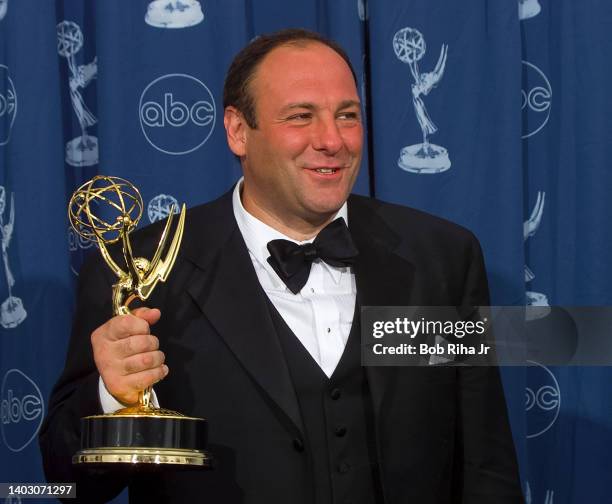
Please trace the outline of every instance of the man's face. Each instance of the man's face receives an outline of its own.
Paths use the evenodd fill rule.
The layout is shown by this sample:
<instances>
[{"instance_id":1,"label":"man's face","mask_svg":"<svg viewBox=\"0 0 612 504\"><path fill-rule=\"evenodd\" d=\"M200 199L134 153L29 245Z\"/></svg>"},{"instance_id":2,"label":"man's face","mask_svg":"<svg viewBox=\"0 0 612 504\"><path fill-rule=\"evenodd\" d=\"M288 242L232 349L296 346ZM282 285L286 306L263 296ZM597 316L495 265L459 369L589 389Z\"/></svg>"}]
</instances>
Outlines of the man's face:
<instances>
[{"instance_id":1,"label":"man's face","mask_svg":"<svg viewBox=\"0 0 612 504\"><path fill-rule=\"evenodd\" d=\"M316 225L330 218L345 202L356 179L361 158L363 136L359 98L352 74L346 62L334 51L323 44L310 43L304 47L282 46L271 51L260 64L250 88L255 104L257 129L244 126L244 148L231 149L241 157L245 177L243 200L248 211L254 205L267 216L290 226L306 222Z\"/></svg>"}]
</instances>

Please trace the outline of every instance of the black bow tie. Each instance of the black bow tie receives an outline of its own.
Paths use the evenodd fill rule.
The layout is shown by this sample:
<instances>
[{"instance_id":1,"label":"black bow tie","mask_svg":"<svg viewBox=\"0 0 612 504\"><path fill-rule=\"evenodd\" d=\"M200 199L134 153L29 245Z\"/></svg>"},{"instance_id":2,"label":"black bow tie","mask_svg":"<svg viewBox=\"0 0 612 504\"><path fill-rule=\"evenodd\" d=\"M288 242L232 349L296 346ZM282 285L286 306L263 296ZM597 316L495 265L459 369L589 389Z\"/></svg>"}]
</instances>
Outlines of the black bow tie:
<instances>
[{"instance_id":1,"label":"black bow tie","mask_svg":"<svg viewBox=\"0 0 612 504\"><path fill-rule=\"evenodd\" d=\"M338 218L321 230L313 242L302 245L283 239L273 240L268 243L267 247L271 255L267 260L274 270L292 292L296 294L302 289L308 279L312 263L315 259L320 259L332 266L339 267L352 265L356 256L358 255L358 251L354 245L344 219Z\"/></svg>"}]
</instances>

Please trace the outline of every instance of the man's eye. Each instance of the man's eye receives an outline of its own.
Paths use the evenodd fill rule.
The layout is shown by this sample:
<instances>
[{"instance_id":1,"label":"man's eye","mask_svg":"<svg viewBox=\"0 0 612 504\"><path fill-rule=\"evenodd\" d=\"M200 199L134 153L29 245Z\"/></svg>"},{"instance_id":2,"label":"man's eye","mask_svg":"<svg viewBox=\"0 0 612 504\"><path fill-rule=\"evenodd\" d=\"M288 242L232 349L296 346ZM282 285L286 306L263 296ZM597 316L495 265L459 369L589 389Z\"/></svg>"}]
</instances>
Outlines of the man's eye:
<instances>
[{"instance_id":1,"label":"man's eye","mask_svg":"<svg viewBox=\"0 0 612 504\"><path fill-rule=\"evenodd\" d=\"M288 117L287 119L291 121L294 120L300 121L301 120L307 120L311 119L312 115L311 113L298 113L300 114L295 114Z\"/></svg>"},{"instance_id":2,"label":"man's eye","mask_svg":"<svg viewBox=\"0 0 612 504\"><path fill-rule=\"evenodd\" d=\"M356 121L360 119L359 113L355 112L345 112L338 115L338 118L343 120L347 120Z\"/></svg>"}]
</instances>

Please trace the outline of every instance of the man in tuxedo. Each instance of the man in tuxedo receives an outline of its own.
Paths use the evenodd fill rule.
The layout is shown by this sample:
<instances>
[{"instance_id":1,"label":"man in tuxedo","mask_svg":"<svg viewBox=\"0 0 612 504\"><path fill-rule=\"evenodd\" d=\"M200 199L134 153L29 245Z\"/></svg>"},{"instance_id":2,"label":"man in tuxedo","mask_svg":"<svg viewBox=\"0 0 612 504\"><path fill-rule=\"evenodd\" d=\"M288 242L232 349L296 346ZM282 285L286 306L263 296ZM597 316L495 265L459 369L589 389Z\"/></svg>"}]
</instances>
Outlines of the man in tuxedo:
<instances>
[{"instance_id":1,"label":"man in tuxedo","mask_svg":"<svg viewBox=\"0 0 612 504\"><path fill-rule=\"evenodd\" d=\"M499 376L496 368L445 367L361 367L359 307L371 305L428 305L467 306L488 304L488 289L481 250L475 237L463 228L417 211L349 194L357 175L363 144L362 115L355 76L344 50L319 35L301 30L287 30L255 39L236 56L228 72L224 92L224 123L230 149L240 159L244 176L229 194L188 212L182 249L167 283L158 287L149 302L153 309L140 308L132 314L111 318L109 291L113 278L98 258L83 266L76 316L65 369L51 396L49 412L40 436L46 474L50 481L77 481L77 493L84 502L106 501L128 484L132 502L289 503L522 503L514 450ZM147 473L91 475L74 472L69 459L79 448L79 418L135 403L140 389L153 384L160 406L209 419L209 448L217 463L211 471L179 472L166 468L153 475ZM150 255L160 234L161 223L133 234L135 254Z\"/></svg>"}]
</instances>

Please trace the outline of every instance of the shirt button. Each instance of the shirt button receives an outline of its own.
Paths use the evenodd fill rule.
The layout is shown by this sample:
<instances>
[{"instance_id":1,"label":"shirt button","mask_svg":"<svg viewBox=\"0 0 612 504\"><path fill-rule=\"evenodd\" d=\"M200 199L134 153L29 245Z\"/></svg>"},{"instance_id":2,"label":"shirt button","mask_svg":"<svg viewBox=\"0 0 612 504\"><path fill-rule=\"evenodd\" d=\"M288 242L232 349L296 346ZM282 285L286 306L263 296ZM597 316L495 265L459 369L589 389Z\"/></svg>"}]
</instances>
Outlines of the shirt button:
<instances>
[{"instance_id":1,"label":"shirt button","mask_svg":"<svg viewBox=\"0 0 612 504\"><path fill-rule=\"evenodd\" d=\"M342 437L346 435L347 431L347 428L344 426L337 426L334 430L334 434L338 437Z\"/></svg>"},{"instance_id":2,"label":"shirt button","mask_svg":"<svg viewBox=\"0 0 612 504\"><path fill-rule=\"evenodd\" d=\"M302 440L298 438L294 438L296 439L293 439L293 445L294 449L298 452L303 452L304 450L304 444Z\"/></svg>"},{"instance_id":3,"label":"shirt button","mask_svg":"<svg viewBox=\"0 0 612 504\"><path fill-rule=\"evenodd\" d=\"M331 390L330 395L331 399L333 400L337 400L341 397L341 393L340 389L336 388L335 388Z\"/></svg>"},{"instance_id":4,"label":"shirt button","mask_svg":"<svg viewBox=\"0 0 612 504\"><path fill-rule=\"evenodd\" d=\"M338 465L338 472L342 474L343 474L347 473L350 469L350 465L346 462L343 462Z\"/></svg>"}]
</instances>

